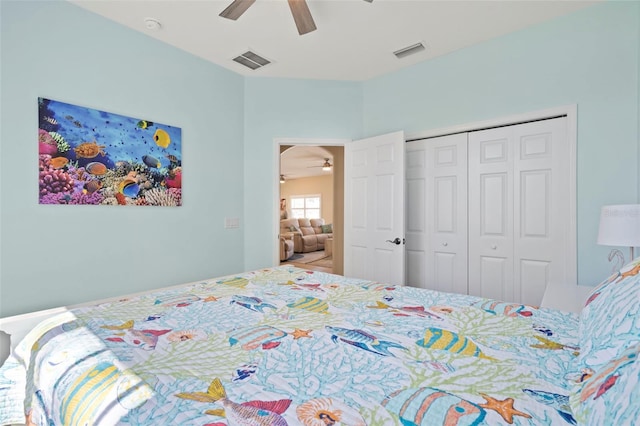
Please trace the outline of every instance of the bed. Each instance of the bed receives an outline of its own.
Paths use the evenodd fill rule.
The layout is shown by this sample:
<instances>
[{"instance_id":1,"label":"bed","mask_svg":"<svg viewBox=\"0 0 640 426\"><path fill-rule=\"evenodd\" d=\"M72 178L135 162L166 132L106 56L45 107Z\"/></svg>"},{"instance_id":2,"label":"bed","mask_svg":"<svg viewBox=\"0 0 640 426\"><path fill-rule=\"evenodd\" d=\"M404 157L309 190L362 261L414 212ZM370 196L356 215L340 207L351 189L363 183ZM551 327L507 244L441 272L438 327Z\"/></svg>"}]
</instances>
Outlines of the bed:
<instances>
[{"instance_id":1,"label":"bed","mask_svg":"<svg viewBox=\"0 0 640 426\"><path fill-rule=\"evenodd\" d=\"M186 284L182 286L70 310L41 322L20 342L0 370L0 424L59 425L129 424L134 425L463 425L632 424L640 418L639 351L640 260L603 281L592 293L580 315L530 306L374 282L284 266Z\"/></svg>"}]
</instances>

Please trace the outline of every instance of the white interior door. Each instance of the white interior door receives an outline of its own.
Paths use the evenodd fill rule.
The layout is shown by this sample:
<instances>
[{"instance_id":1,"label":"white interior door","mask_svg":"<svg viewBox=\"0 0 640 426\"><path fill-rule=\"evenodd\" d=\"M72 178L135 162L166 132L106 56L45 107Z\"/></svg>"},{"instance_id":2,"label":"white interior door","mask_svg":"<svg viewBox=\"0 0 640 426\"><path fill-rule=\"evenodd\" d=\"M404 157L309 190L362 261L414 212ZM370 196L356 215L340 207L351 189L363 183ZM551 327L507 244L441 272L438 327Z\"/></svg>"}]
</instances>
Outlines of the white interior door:
<instances>
[{"instance_id":1,"label":"white interior door","mask_svg":"<svg viewBox=\"0 0 640 426\"><path fill-rule=\"evenodd\" d=\"M407 284L419 287L442 291L467 294L467 132L406 143L406 178L407 228L406 240Z\"/></svg>"},{"instance_id":2,"label":"white interior door","mask_svg":"<svg viewBox=\"0 0 640 426\"><path fill-rule=\"evenodd\" d=\"M344 272L346 276L374 280L386 283L404 285L404 180L405 150L404 131L393 133L350 142L345 145L345 199Z\"/></svg>"},{"instance_id":3,"label":"white interior door","mask_svg":"<svg viewBox=\"0 0 640 426\"><path fill-rule=\"evenodd\" d=\"M569 233L570 219L568 213L570 208L567 125L567 118L558 118L469 133L469 294L502 300L539 305L547 285L562 285L568 281L568 254L566 250Z\"/></svg>"},{"instance_id":4,"label":"white interior door","mask_svg":"<svg viewBox=\"0 0 640 426\"><path fill-rule=\"evenodd\" d=\"M469 197L469 294L506 301L514 301L512 288L513 264L513 126L499 128L469 133L468 157L469 161L468 189Z\"/></svg>"}]
</instances>

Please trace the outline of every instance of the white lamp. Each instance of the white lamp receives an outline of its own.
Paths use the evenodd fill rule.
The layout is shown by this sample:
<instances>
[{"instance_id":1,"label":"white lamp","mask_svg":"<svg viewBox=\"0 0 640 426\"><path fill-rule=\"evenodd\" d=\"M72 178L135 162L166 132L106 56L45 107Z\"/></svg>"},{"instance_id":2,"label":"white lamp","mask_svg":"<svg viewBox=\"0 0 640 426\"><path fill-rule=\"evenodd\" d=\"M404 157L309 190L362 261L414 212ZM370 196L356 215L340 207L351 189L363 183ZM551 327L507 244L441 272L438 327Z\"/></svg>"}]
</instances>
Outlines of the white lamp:
<instances>
[{"instance_id":1,"label":"white lamp","mask_svg":"<svg viewBox=\"0 0 640 426\"><path fill-rule=\"evenodd\" d=\"M601 210L599 229L597 242L599 245L616 246L623 246L630 247L631 251L631 260L634 260L634 248L640 246L640 204L630 204L626 205L615 205L603 206Z\"/></svg>"}]
</instances>

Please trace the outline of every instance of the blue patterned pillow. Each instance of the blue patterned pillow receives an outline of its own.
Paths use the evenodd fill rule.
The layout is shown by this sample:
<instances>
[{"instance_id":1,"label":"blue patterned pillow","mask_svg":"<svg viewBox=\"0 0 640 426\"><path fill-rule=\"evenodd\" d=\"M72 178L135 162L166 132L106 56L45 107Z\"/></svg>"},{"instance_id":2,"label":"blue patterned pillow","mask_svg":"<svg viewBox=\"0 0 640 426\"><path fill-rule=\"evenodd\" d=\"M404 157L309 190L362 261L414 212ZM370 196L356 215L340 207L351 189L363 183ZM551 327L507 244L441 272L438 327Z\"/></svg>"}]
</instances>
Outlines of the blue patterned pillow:
<instances>
[{"instance_id":1,"label":"blue patterned pillow","mask_svg":"<svg viewBox=\"0 0 640 426\"><path fill-rule=\"evenodd\" d=\"M608 278L593 290L580 315L579 336L580 353L574 365L576 377L571 397L571 406L578 420L592 424L625 424L618 422L609 422L613 417L598 417L605 414L623 419L634 413L640 412L639 399L632 400L630 391L638 382L639 368L637 359L640 346L640 259L636 259ZM602 423L592 421L595 417L608 420Z\"/></svg>"}]
</instances>

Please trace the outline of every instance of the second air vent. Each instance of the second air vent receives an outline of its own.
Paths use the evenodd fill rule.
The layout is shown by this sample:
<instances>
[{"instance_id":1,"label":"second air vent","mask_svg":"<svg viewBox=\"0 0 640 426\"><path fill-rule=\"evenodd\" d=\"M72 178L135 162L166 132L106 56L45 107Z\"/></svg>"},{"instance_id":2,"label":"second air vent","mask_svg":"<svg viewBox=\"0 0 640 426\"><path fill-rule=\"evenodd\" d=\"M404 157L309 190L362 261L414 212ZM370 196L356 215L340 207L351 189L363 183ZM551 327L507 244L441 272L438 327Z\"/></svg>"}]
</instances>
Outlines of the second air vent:
<instances>
[{"instance_id":1,"label":"second air vent","mask_svg":"<svg viewBox=\"0 0 640 426\"><path fill-rule=\"evenodd\" d=\"M264 66L270 64L270 61L262 57L251 51L247 51L232 60L243 65L253 70L255 70Z\"/></svg>"},{"instance_id":2,"label":"second air vent","mask_svg":"<svg viewBox=\"0 0 640 426\"><path fill-rule=\"evenodd\" d=\"M421 43L416 43L416 44L400 49L392 53L398 58L402 58L421 51L425 50L425 46Z\"/></svg>"}]
</instances>

